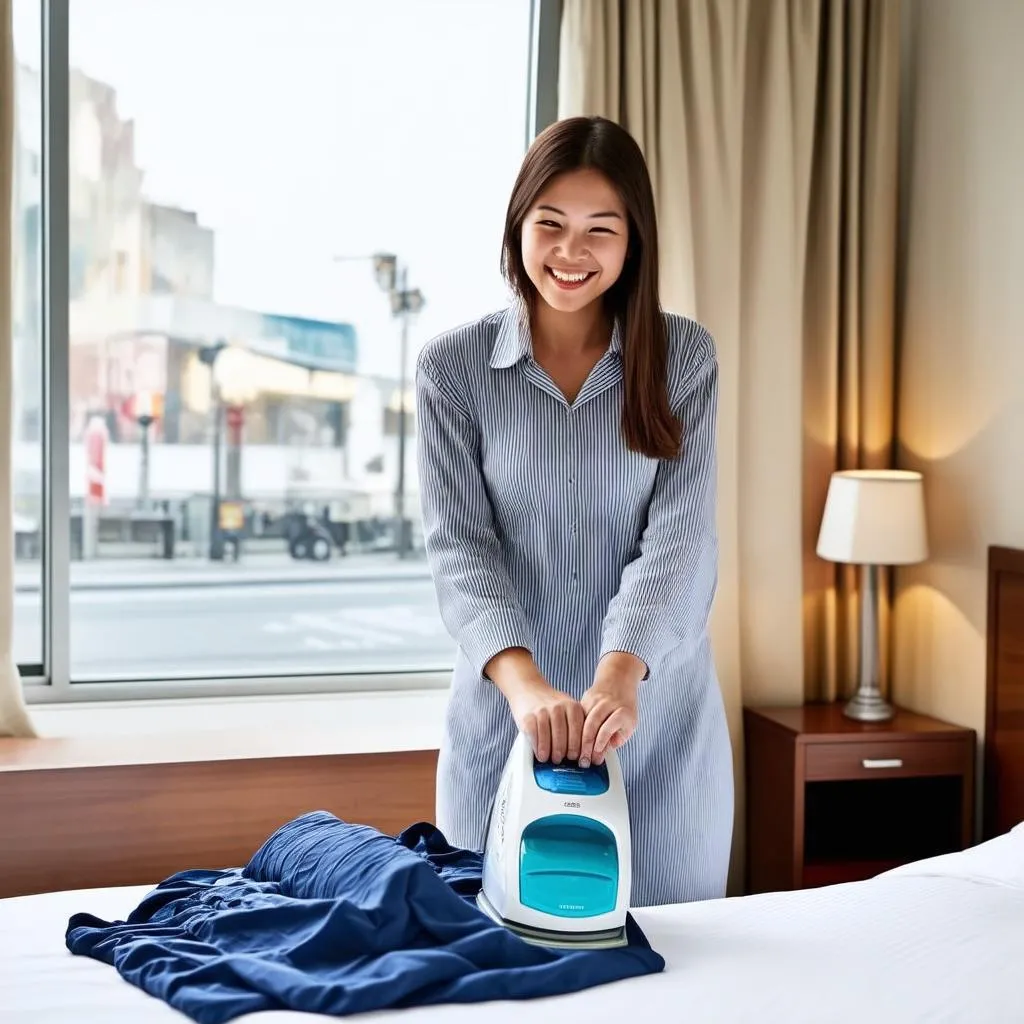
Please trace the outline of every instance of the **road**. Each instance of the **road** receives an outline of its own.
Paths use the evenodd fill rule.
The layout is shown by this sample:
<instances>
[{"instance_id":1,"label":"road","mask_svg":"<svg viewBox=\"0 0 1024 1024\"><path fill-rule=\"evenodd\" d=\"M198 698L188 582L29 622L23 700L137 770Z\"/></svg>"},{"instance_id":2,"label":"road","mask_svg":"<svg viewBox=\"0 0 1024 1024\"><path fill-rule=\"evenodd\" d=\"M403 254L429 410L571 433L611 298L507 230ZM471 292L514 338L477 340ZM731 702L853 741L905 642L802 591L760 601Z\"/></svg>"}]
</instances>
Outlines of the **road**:
<instances>
[{"instance_id":1,"label":"road","mask_svg":"<svg viewBox=\"0 0 1024 1024\"><path fill-rule=\"evenodd\" d=\"M147 587L121 590L73 590L71 596L71 673L75 679L174 676L278 674L448 669L453 660L453 644L443 629L430 579L344 580L212 586ZM20 664L40 661L40 606L38 593L18 592L15 605L15 655Z\"/></svg>"}]
</instances>

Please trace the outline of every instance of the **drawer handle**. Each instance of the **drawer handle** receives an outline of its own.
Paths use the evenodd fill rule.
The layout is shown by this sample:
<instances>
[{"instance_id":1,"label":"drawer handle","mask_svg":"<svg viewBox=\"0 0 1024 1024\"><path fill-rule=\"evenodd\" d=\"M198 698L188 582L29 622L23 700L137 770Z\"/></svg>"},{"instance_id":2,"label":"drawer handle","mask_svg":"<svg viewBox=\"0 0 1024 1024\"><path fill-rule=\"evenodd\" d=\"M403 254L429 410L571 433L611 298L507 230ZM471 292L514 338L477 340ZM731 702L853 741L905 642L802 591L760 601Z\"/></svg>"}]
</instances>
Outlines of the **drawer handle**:
<instances>
[{"instance_id":1,"label":"drawer handle","mask_svg":"<svg viewBox=\"0 0 1024 1024\"><path fill-rule=\"evenodd\" d=\"M862 768L869 769L901 768L903 764L902 758L888 758L872 759L866 758L862 760Z\"/></svg>"}]
</instances>

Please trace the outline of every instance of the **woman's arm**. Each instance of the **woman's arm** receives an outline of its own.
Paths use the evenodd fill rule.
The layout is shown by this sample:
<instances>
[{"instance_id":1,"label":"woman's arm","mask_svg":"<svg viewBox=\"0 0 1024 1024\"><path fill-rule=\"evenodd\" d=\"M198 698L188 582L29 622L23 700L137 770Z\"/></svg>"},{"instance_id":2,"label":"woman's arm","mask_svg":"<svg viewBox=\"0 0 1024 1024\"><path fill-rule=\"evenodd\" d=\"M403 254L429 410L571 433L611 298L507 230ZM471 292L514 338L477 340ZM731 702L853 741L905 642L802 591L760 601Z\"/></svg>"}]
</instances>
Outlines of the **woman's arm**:
<instances>
[{"instance_id":1,"label":"woman's arm","mask_svg":"<svg viewBox=\"0 0 1024 1024\"><path fill-rule=\"evenodd\" d=\"M456 384L430 359L420 356L416 374L419 477L425 540L443 622L480 676L492 669L500 679L506 674L499 670L512 665L517 676L523 671L524 655L533 656L534 637L504 565L480 464L480 439L472 412Z\"/></svg>"},{"instance_id":2,"label":"woman's arm","mask_svg":"<svg viewBox=\"0 0 1024 1024\"><path fill-rule=\"evenodd\" d=\"M614 652L625 652L641 660L648 675L669 651L679 646L693 648L705 633L717 583L716 470L716 429L718 386L718 365L712 338L703 331L694 369L689 375L676 411L682 422L682 452L677 459L663 462L659 468L638 556L625 567L618 592L609 605L604 624L601 655L603 660Z\"/></svg>"}]
</instances>

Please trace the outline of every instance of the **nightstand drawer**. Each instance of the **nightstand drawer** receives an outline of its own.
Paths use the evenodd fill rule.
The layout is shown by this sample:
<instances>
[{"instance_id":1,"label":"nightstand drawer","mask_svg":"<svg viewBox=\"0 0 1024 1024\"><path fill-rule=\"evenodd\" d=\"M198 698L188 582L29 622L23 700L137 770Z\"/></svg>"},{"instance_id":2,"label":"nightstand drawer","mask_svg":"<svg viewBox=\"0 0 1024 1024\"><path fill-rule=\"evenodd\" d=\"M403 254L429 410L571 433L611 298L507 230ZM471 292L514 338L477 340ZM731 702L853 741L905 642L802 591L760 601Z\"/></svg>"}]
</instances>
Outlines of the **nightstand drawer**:
<instances>
[{"instance_id":1,"label":"nightstand drawer","mask_svg":"<svg viewBox=\"0 0 1024 1024\"><path fill-rule=\"evenodd\" d=\"M957 740L892 740L855 742L815 743L806 745L805 766L805 778L809 781L844 780L907 776L960 775L968 771L969 745Z\"/></svg>"}]
</instances>

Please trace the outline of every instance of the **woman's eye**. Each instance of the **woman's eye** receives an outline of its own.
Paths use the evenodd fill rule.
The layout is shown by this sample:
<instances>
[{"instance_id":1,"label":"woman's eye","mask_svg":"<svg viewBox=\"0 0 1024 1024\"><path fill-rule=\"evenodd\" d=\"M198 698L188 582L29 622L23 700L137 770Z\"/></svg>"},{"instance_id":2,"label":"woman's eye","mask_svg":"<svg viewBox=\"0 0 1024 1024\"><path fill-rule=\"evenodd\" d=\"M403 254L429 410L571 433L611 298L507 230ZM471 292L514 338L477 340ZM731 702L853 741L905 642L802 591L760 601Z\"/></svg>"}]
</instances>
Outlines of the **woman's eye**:
<instances>
[{"instance_id":1,"label":"woman's eye","mask_svg":"<svg viewBox=\"0 0 1024 1024\"><path fill-rule=\"evenodd\" d=\"M556 228L560 227L557 223L549 220L548 220L542 220L538 222L541 226Z\"/></svg>"}]
</instances>

